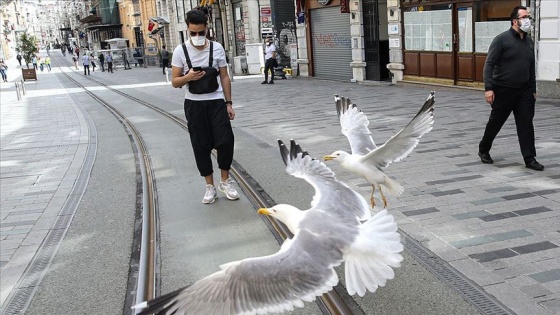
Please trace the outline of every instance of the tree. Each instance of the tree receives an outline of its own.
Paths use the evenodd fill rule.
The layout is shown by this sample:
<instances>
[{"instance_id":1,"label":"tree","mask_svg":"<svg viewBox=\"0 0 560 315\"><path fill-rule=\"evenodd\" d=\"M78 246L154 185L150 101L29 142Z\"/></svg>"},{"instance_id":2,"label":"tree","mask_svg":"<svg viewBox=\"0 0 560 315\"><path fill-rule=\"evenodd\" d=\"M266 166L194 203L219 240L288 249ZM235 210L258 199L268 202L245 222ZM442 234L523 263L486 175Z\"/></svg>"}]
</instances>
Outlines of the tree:
<instances>
[{"instance_id":1,"label":"tree","mask_svg":"<svg viewBox=\"0 0 560 315\"><path fill-rule=\"evenodd\" d=\"M20 44L18 48L19 51L21 51L25 60L27 68L29 69L29 64L31 61L33 57L38 51L37 47L36 46L36 39L34 36L30 36L26 33L23 33L20 38Z\"/></svg>"}]
</instances>

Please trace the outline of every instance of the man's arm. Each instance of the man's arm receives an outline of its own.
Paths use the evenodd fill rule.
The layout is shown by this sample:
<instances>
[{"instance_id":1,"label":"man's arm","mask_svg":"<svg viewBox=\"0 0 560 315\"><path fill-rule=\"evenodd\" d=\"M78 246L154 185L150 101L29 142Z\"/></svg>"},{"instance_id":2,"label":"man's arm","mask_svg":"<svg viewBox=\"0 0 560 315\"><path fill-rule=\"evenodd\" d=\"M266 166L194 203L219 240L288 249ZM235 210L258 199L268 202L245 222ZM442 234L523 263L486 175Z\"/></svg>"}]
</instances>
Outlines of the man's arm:
<instances>
[{"instance_id":1,"label":"man's arm","mask_svg":"<svg viewBox=\"0 0 560 315\"><path fill-rule=\"evenodd\" d=\"M232 101L231 96L231 81L229 76L228 73L227 67L219 67L219 71L221 84L225 100L226 101ZM235 112L231 103L228 103L227 105L226 103L228 115L231 121L235 118Z\"/></svg>"},{"instance_id":2,"label":"man's arm","mask_svg":"<svg viewBox=\"0 0 560 315\"><path fill-rule=\"evenodd\" d=\"M501 42L498 36L492 42L489 48L483 72L484 74L485 96L486 102L492 105L495 97L493 90L492 81L495 66L499 61L501 57Z\"/></svg>"},{"instance_id":3,"label":"man's arm","mask_svg":"<svg viewBox=\"0 0 560 315\"><path fill-rule=\"evenodd\" d=\"M183 69L182 67L172 66L172 86L176 88L179 88L187 84L188 82L198 80L203 77L205 72L203 71L195 71L191 69L187 74L183 75Z\"/></svg>"}]
</instances>

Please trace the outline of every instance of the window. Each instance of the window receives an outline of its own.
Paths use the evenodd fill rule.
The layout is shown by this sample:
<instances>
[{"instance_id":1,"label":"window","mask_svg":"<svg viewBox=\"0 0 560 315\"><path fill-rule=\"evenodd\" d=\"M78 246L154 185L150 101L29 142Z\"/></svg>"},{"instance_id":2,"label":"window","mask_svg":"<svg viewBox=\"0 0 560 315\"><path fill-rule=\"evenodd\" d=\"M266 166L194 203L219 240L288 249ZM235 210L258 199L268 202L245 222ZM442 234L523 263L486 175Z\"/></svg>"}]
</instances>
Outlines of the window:
<instances>
[{"instance_id":1,"label":"window","mask_svg":"<svg viewBox=\"0 0 560 315\"><path fill-rule=\"evenodd\" d=\"M404 14L405 49L409 50L432 51L451 51L452 47L452 5L447 5L424 6L418 6L406 8Z\"/></svg>"},{"instance_id":2,"label":"window","mask_svg":"<svg viewBox=\"0 0 560 315\"><path fill-rule=\"evenodd\" d=\"M487 53L490 45L494 38L499 34L505 31L511 27L510 16L512 9L519 4L519 0L495 0L491 1L477 2L474 7L475 29L475 52L482 53Z\"/></svg>"}]
</instances>

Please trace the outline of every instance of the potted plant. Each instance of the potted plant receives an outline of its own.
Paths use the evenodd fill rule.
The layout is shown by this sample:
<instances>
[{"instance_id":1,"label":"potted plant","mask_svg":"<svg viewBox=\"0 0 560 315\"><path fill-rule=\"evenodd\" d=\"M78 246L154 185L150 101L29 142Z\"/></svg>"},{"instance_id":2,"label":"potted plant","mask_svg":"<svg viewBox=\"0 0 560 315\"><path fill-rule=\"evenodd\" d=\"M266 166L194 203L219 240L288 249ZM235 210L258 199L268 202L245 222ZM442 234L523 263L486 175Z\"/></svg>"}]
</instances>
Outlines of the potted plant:
<instances>
[{"instance_id":1,"label":"potted plant","mask_svg":"<svg viewBox=\"0 0 560 315\"><path fill-rule=\"evenodd\" d=\"M26 33L23 33L20 38L20 44L17 50L21 51L27 67L27 69L22 69L22 75L24 80L29 79L33 79L37 80L37 76L36 71L34 67L29 68L29 64L32 60L32 59L38 51L36 44L36 39L34 36L30 36Z\"/></svg>"}]
</instances>

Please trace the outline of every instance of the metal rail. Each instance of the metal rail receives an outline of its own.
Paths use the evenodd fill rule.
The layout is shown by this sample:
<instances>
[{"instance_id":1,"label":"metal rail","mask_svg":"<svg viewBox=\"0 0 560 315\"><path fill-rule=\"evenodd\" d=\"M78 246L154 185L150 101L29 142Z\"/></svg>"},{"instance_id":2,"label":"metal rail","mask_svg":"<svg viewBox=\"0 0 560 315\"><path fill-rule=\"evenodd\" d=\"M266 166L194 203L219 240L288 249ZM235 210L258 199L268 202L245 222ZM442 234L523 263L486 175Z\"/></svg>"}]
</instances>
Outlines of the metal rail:
<instances>
[{"instance_id":1,"label":"metal rail","mask_svg":"<svg viewBox=\"0 0 560 315\"><path fill-rule=\"evenodd\" d=\"M142 201L141 205L142 211L142 229L141 233L139 265L136 289L136 301L146 301L154 298L156 290L156 280L157 240L156 226L157 208L157 196L154 175L152 170L149 152L141 135L131 122L121 113L109 103L90 91L84 86L65 72L61 71L68 79L81 88L91 97L109 110L123 125L133 140L131 141L137 154L137 159L142 181ZM124 93L118 93L124 96Z\"/></svg>"}]
</instances>

